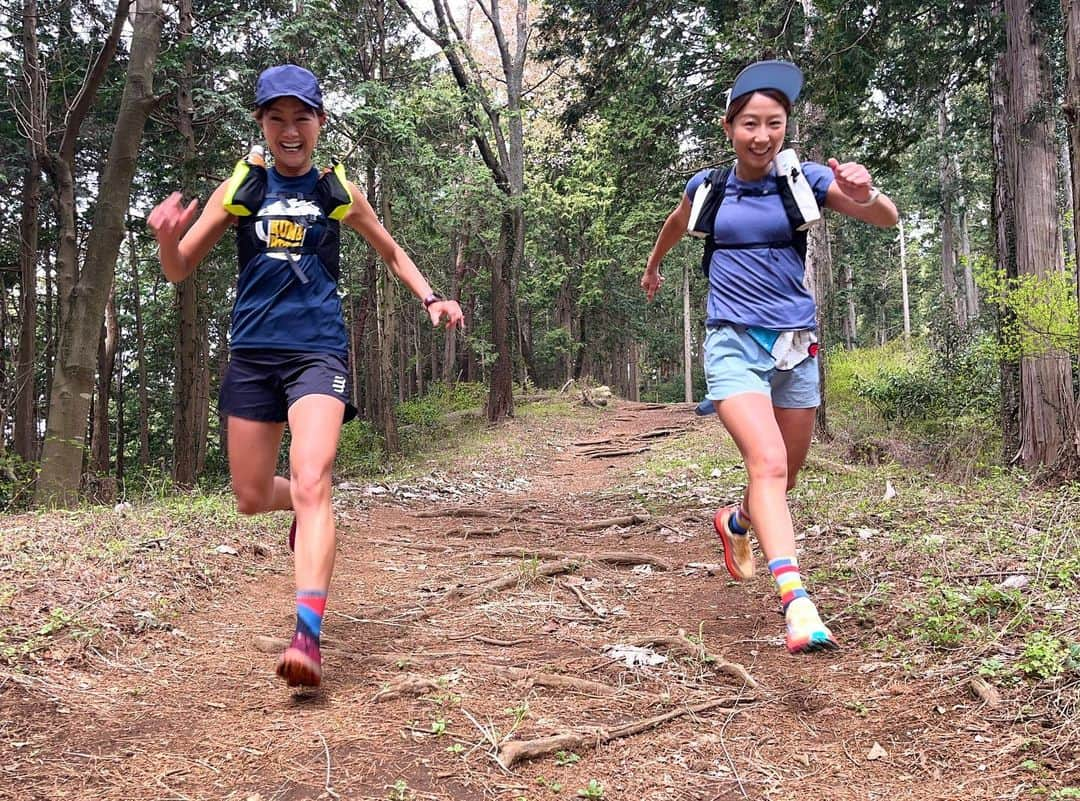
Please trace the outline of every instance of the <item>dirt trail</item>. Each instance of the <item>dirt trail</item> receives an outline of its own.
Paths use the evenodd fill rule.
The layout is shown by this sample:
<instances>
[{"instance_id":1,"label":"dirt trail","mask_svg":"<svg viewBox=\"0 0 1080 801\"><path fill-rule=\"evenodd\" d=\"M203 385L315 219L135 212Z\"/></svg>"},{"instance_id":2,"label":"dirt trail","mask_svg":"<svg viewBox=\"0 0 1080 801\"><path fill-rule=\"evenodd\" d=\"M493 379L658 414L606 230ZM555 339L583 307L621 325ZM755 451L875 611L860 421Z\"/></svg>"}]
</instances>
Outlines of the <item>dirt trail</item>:
<instances>
[{"instance_id":1,"label":"dirt trail","mask_svg":"<svg viewBox=\"0 0 1080 801\"><path fill-rule=\"evenodd\" d=\"M927 675L918 679L868 650L875 636L838 614L833 628L846 647L835 655L793 658L783 650L777 601L764 575L741 587L699 565L722 562L709 523L713 505L687 505L620 526L594 527L589 523L646 511L627 489L646 454L589 457L592 450L645 445L692 426L723 436L715 422L695 420L684 405L662 408L625 404L612 411L585 414L570 430L550 430L542 419L506 427L512 444L458 466L463 477L482 466L519 480L520 490L457 504L338 491L340 550L325 625L325 686L318 691L290 692L271 674L275 657L258 647L292 632L292 570L284 549L229 592L206 593L202 607L175 623L180 632L153 631L67 671L10 676L1 683L0 798L26 799L517 799L568 798L598 782L606 799L972 799L1008 797L1015 785L1000 756L1016 744L986 720L959 677ZM506 769L508 743L575 732L587 737ZM604 653L605 645L650 643L664 664L631 668ZM671 712L680 714L626 737L618 728ZM743 665L760 686L746 687L722 661ZM829 559L810 542L803 562ZM720 705L689 715L686 709L715 701ZM483 592L484 583L502 578L503 586Z\"/></svg>"}]
</instances>

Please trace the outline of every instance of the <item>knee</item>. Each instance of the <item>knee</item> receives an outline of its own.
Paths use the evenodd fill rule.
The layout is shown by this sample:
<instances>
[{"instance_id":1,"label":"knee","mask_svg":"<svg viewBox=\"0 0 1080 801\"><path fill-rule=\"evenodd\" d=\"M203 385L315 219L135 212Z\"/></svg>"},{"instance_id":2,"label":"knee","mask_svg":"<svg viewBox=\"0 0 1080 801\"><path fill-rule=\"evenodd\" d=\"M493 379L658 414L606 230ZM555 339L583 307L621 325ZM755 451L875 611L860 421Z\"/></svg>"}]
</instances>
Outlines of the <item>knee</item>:
<instances>
[{"instance_id":1,"label":"knee","mask_svg":"<svg viewBox=\"0 0 1080 801\"><path fill-rule=\"evenodd\" d=\"M328 501L330 494L331 475L329 466L325 467L306 467L293 468L290 480L291 493L294 506L316 506Z\"/></svg>"},{"instance_id":2,"label":"knee","mask_svg":"<svg viewBox=\"0 0 1080 801\"><path fill-rule=\"evenodd\" d=\"M238 511L243 515L253 515L261 513L269 509L268 499L265 493L250 485L238 485L234 484L233 489Z\"/></svg>"},{"instance_id":3,"label":"knee","mask_svg":"<svg viewBox=\"0 0 1080 801\"><path fill-rule=\"evenodd\" d=\"M751 479L777 481L783 481L790 489L794 480L794 476L789 477L786 453L781 449L770 449L757 455L747 463L747 469Z\"/></svg>"}]
</instances>

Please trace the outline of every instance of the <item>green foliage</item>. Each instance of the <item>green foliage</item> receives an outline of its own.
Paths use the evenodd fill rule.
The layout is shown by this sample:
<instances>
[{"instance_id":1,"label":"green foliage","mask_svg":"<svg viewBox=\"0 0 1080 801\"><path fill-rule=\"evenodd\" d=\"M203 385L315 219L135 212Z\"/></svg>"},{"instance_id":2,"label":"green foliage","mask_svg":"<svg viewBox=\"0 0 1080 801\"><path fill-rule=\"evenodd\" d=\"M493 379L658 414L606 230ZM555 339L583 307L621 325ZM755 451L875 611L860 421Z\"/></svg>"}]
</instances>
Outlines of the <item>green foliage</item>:
<instances>
[{"instance_id":1,"label":"green foliage","mask_svg":"<svg viewBox=\"0 0 1080 801\"><path fill-rule=\"evenodd\" d=\"M355 420L342 427L335 467L344 476L356 477L377 475L384 471L386 462L385 444L381 436L370 422Z\"/></svg>"},{"instance_id":2,"label":"green foliage","mask_svg":"<svg viewBox=\"0 0 1080 801\"><path fill-rule=\"evenodd\" d=\"M27 508L32 502L33 498L32 488L37 472L36 465L24 461L15 453L0 454L0 510L8 512Z\"/></svg>"},{"instance_id":3,"label":"green foliage","mask_svg":"<svg viewBox=\"0 0 1080 801\"><path fill-rule=\"evenodd\" d=\"M1026 274L1008 280L1003 271L986 268L979 272L978 277L989 301L997 306L1001 313L1003 341L1001 354L1003 358L1017 359L1023 356L1038 356L1053 351L1064 351L1075 356L1080 354L1080 313L1077 302L1075 268L1068 271L1051 271L1044 275Z\"/></svg>"},{"instance_id":4,"label":"green foliage","mask_svg":"<svg viewBox=\"0 0 1080 801\"><path fill-rule=\"evenodd\" d=\"M1032 632L1026 637L1024 650L1018 661L1017 666L1027 676L1039 679L1048 679L1062 675L1068 668L1076 666L1072 658L1072 651L1064 641L1050 632L1041 630Z\"/></svg>"}]
</instances>

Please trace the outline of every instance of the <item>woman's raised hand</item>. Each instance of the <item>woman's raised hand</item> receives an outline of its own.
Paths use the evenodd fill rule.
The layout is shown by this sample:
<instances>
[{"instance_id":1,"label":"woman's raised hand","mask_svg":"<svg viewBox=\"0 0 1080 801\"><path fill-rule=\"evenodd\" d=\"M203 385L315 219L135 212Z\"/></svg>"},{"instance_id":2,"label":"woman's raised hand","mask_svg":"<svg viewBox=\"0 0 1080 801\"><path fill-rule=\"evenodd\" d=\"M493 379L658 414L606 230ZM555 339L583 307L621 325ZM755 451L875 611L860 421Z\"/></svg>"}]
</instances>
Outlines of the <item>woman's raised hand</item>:
<instances>
[{"instance_id":1,"label":"woman's raised hand","mask_svg":"<svg viewBox=\"0 0 1080 801\"><path fill-rule=\"evenodd\" d=\"M839 163L837 159L831 157L827 163L832 170L834 174L838 188L847 196L858 203L863 203L868 200L873 189L871 177L869 171L861 164L854 162Z\"/></svg>"},{"instance_id":2,"label":"woman's raised hand","mask_svg":"<svg viewBox=\"0 0 1080 801\"><path fill-rule=\"evenodd\" d=\"M198 211L198 199L193 199L187 206L183 206L181 193L175 192L154 208L147 219L147 223L158 242L177 242L193 221Z\"/></svg>"}]
</instances>

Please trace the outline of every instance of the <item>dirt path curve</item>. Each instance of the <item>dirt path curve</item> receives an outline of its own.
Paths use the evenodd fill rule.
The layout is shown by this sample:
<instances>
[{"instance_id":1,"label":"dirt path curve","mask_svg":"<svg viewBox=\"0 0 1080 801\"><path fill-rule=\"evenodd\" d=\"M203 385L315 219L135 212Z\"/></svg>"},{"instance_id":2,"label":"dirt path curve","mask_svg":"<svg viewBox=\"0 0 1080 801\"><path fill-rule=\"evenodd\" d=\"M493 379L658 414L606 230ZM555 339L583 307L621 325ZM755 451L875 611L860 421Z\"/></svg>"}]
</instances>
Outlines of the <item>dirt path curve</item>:
<instances>
[{"instance_id":1,"label":"dirt path curve","mask_svg":"<svg viewBox=\"0 0 1080 801\"><path fill-rule=\"evenodd\" d=\"M529 800L574 796L578 790L607 799L968 799L1005 797L1006 781L993 756L999 747L957 681L913 674L870 651L874 637L839 617L834 626L848 646L836 655L793 659L783 650L777 603L765 576L739 587L704 565L721 562L710 528L711 502L648 509L634 493L634 474L649 452L605 457L596 450L633 450L673 438L689 427L720 438L715 422L695 420L684 405L660 408L626 403L603 413L586 412L572 424L534 416L501 429L494 444L453 469L465 488L474 474L497 474L516 492L463 491L459 505L424 498L424 490L377 496L339 490L340 550L325 625L325 684L319 691L289 692L272 674L274 640L292 632L291 570L286 553L277 553L231 589L216 588L170 632L153 631L67 671L9 678L0 689L7 732L0 770L0 797L17 799L453 799ZM512 742L574 733L551 753L510 766ZM629 667L603 650L621 643L667 659L661 665ZM725 659L744 665L761 686L750 688L722 667ZM676 713L625 737L618 727ZM641 518L607 526L597 521L636 514Z\"/></svg>"}]
</instances>

